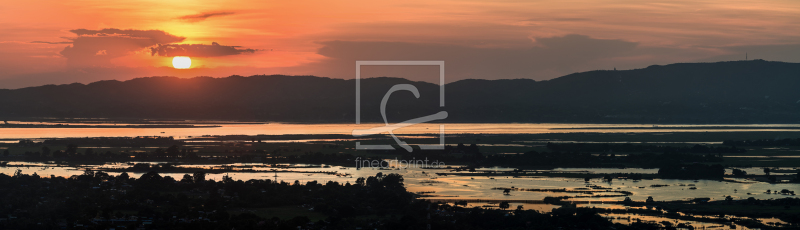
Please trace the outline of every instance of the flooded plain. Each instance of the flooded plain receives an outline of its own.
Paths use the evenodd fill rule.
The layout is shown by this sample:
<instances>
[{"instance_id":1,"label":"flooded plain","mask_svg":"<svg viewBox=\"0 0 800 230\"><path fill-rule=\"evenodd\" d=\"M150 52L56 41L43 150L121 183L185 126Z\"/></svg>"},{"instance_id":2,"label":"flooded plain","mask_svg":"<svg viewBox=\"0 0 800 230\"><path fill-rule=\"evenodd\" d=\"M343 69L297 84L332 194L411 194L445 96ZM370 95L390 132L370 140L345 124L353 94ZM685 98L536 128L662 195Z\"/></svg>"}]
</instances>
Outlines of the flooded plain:
<instances>
[{"instance_id":1,"label":"flooded plain","mask_svg":"<svg viewBox=\"0 0 800 230\"><path fill-rule=\"evenodd\" d=\"M223 176L228 176L236 180L269 179L293 183L297 181L303 184L310 181L325 183L332 180L341 183L355 183L356 178L374 176L378 173L386 174L395 173L403 175L407 189L412 192L424 194L431 198L439 199L468 200L541 200L547 197L569 196L571 201L623 201L627 196L636 201L643 201L651 196L658 201L670 201L700 198L710 198L714 200L724 200L727 195L739 200L753 197L757 199L775 199L794 196L770 193L766 194L766 190L779 191L783 189L796 190L800 189L797 184L774 184L763 182L744 180L740 182L709 180L645 179L641 180L619 179L607 182L599 178L593 178L587 182L582 178L574 178L551 176L546 177L540 176L521 177L505 176L480 176L458 175L441 176L436 173L453 173L454 169L414 168L399 169L395 168L360 168L344 166L320 165L284 165L279 167L258 163L214 165L184 165L180 167L209 169L215 167L238 166L231 172L206 175L207 179L221 180ZM53 176L67 177L83 174L86 169L98 170L127 168L136 163L162 164L167 162L141 162L113 163L101 165L69 166L46 163L20 162L13 161L0 168L0 174L13 175L18 169L24 174L35 174L45 177ZM623 169L579 168L559 169L550 171L598 173L631 172L652 173L658 170L637 168ZM167 171L159 174L179 179L186 173L171 173ZM140 177L145 172L128 172L133 177ZM507 196L500 188L515 188ZM236 169L250 169L254 171L235 172ZM742 168L754 172L761 169L751 168ZM497 170L514 170L509 168L497 168ZM622 195L622 191L629 192L631 195Z\"/></svg>"},{"instance_id":2,"label":"flooded plain","mask_svg":"<svg viewBox=\"0 0 800 230\"><path fill-rule=\"evenodd\" d=\"M466 207L498 208L499 201L508 201L512 210L521 205L522 209L548 212L560 206L540 202L547 197L570 197L565 201L582 202L577 207L592 207L608 209L630 209L631 207L615 204L629 197L635 201L644 201L651 196L658 201L690 200L696 198L709 198L713 200L724 200L727 195L739 200L753 197L757 199L776 199L794 196L765 192L785 189L794 190L800 189L797 184L774 184L753 181L735 182L711 180L646 179L642 180L617 179L611 182L604 181L600 178L593 178L588 181L578 178L554 177L499 177L462 175L456 176L440 176L436 173L452 172L454 169L410 168L403 169L381 168L361 168L327 165L310 165L300 164L276 166L258 163L221 165L207 164L183 165L179 167L201 168L205 169L230 166L254 170L254 172L235 172L207 174L205 179L221 180L226 176L237 180L266 179L305 184L310 181L325 183L329 181L354 184L357 178L374 176L378 173L397 173L403 175L408 191L423 195L423 199L429 199L453 204L457 201L468 201ZM0 174L13 175L18 169L24 174L36 174L43 177L56 176L67 177L83 174L85 169L123 169L137 163L163 164L167 162L139 162L113 163L101 165L67 166L50 163L18 162L8 162L5 167L0 167ZM750 229L733 223L722 223L711 216L708 221L690 220L683 220L661 215L648 215L632 213L601 213L601 215L616 223L628 224L639 221L646 222L667 222L677 225L682 223L696 227L712 228L733 226L739 229ZM551 171L598 173L630 172L645 173L653 173L654 169L631 168L627 169L573 168L559 168ZM766 224L774 223L781 224L786 223L774 218L754 220ZM175 173L165 172L159 174L180 180L185 173ZM141 177L144 172L127 172L132 177ZM478 170L514 170L509 168L484 168ZM506 195L501 188L515 188ZM742 168L748 171L757 172L757 168ZM111 175L119 175L121 172L112 172Z\"/></svg>"},{"instance_id":3,"label":"flooded plain","mask_svg":"<svg viewBox=\"0 0 800 230\"><path fill-rule=\"evenodd\" d=\"M548 197L566 197L565 201L578 203L578 207L594 207L608 209L632 209L618 203L628 198L634 201L644 201L650 197L657 201L679 201L700 198L708 198L713 201L724 200L728 196L736 200L752 197L756 199L777 199L795 196L774 192L786 189L793 191L800 190L800 185L789 183L771 183L743 178L719 180L643 179L615 179L609 182L600 177L588 179L576 178L574 174L590 175L627 173L644 174L658 174L658 168L556 168L536 171L548 172L548 176L538 176L534 173L520 176L486 176L486 172L514 171L515 168L497 167L477 168L475 176L460 170L458 175L450 175L459 165L452 165L448 168L357 168L355 162L351 165L321 165L293 164L273 165L261 163L212 164L178 164L178 168L212 169L227 168L226 173L209 173L205 178L220 181L226 176L237 180L265 179L304 184L311 181L322 183L330 181L354 184L357 178L374 176L378 173L397 173L403 176L407 190L420 195L422 199L445 202L468 201L466 207L498 208L499 201L509 201L511 209L520 208L547 212L561 206L540 202ZM188 148L214 143L222 145L238 143L249 140L227 139L205 139L201 137L236 135L318 135L331 134L350 135L353 129L365 129L380 126L384 124L297 124L275 123L219 123L214 127L170 128L0 128L0 143L12 144L22 140L43 140L51 138L169 136L185 142ZM420 124L396 131L401 139L419 138L418 134L436 134L440 125L444 125L446 134L483 134L489 136L496 134L601 133L634 134L639 133L686 132L800 132L800 125L767 124L763 125L664 125L639 124ZM65 164L17 161L5 161L0 173L12 175L18 172L29 175L70 177L83 174L85 170L108 171L112 175L118 175L136 163L161 164L177 162L137 161L96 165L69 165ZM629 213L604 213L603 216L615 222L628 224L637 221L667 222L677 225L681 223L704 228L727 228L748 229L741 225L716 221L679 220L680 218ZM531 148L540 147L548 142L557 143L624 143L721 145L720 141L673 142L669 141L642 142L610 141L576 141L555 139L551 140L513 140L506 143L481 143L479 147L502 147ZM286 138L278 140L258 140L265 143L288 143L303 144L353 141L357 139L305 138ZM731 167L726 169L726 174L731 175L734 168L745 171L749 175L764 175L763 167ZM186 172L176 173L168 170L159 173L180 180ZM729 158L753 158L768 157L750 154L725 156ZM758 219L764 224L784 222L774 218ZM140 177L144 171L127 171L131 177ZM774 167L773 170L796 171L795 167ZM775 159L792 159L797 155L771 156ZM788 175L792 172L773 172L772 175ZM85 123L66 123L70 125L88 125ZM151 149L160 147L136 147L140 149ZM95 123L101 125L116 125L112 123ZM79 147L82 148L110 148L110 147ZM574 175L560 177L559 173ZM133 152L143 150L123 150Z\"/></svg>"}]
</instances>

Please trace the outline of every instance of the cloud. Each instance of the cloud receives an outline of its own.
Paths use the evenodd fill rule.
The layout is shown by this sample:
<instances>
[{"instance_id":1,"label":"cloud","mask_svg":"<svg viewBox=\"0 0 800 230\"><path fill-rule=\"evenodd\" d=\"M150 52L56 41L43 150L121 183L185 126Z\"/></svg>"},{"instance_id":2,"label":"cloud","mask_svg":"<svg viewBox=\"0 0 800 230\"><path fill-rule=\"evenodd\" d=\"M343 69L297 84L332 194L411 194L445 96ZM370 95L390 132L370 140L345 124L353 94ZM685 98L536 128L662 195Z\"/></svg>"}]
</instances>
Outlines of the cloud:
<instances>
[{"instance_id":1,"label":"cloud","mask_svg":"<svg viewBox=\"0 0 800 230\"><path fill-rule=\"evenodd\" d=\"M111 28L107 28L100 30L94 30L80 29L70 30L70 32L74 33L79 36L84 37L123 37L128 38L143 39L152 41L156 43L168 43L184 41L185 37L175 36L161 30L145 30L125 29L127 30Z\"/></svg>"},{"instance_id":2,"label":"cloud","mask_svg":"<svg viewBox=\"0 0 800 230\"><path fill-rule=\"evenodd\" d=\"M236 55L244 53L253 53L260 50L252 49L239 49L240 46L225 46L214 42L210 45L200 44L160 44L155 47L150 48L151 52L151 55L165 56L169 57L176 56L205 57L212 57L232 55Z\"/></svg>"},{"instance_id":3,"label":"cloud","mask_svg":"<svg viewBox=\"0 0 800 230\"><path fill-rule=\"evenodd\" d=\"M555 17L551 18L532 18L524 21L531 22L582 22L591 21L593 20L589 18L571 17Z\"/></svg>"},{"instance_id":4,"label":"cloud","mask_svg":"<svg viewBox=\"0 0 800 230\"><path fill-rule=\"evenodd\" d=\"M70 41L55 42L41 41L33 41L29 43L33 43L50 44L71 44L74 42Z\"/></svg>"},{"instance_id":5,"label":"cloud","mask_svg":"<svg viewBox=\"0 0 800 230\"><path fill-rule=\"evenodd\" d=\"M446 67L446 81L450 82L465 79L493 79L526 78L541 80L554 78L575 72L602 69L623 68L603 62L617 58L639 55L637 50L642 49L637 42L612 39L601 39L575 34L556 37L536 38L534 42L529 42L527 47L480 47L431 43L386 42L362 41L332 41L320 42L323 46L317 52L326 58L316 63L297 67L298 70L306 69L315 70L312 74L332 77L351 78L355 75L354 68L356 60L444 60ZM387 72L376 71L369 73L362 71L363 77L378 77L383 76L408 78L414 80L432 80L422 78L425 74L421 72L410 71L407 69Z\"/></svg>"},{"instance_id":6,"label":"cloud","mask_svg":"<svg viewBox=\"0 0 800 230\"><path fill-rule=\"evenodd\" d=\"M230 15L234 14L234 12L206 12L204 13L196 14L192 15L188 15L176 18L176 19L181 20L188 22L197 22L205 20L211 17L223 16Z\"/></svg>"},{"instance_id":7,"label":"cloud","mask_svg":"<svg viewBox=\"0 0 800 230\"><path fill-rule=\"evenodd\" d=\"M160 30L134 30L130 29L126 30L109 28L109 29L96 30L78 29L69 31L77 35L77 37L67 39L72 40L72 45L64 48L60 53L63 57L67 58L67 64L71 66L109 66L111 59L127 55L139 50L159 44L179 42L185 40L185 37L175 36Z\"/></svg>"}]
</instances>

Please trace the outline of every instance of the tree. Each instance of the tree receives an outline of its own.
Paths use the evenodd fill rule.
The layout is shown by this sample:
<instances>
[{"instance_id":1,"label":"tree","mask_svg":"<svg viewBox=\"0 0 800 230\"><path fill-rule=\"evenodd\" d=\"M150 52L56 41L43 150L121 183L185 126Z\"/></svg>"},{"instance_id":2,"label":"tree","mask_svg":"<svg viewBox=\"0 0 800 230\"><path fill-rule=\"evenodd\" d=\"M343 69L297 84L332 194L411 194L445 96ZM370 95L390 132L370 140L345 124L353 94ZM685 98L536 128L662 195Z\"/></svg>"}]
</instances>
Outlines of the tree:
<instances>
[{"instance_id":1,"label":"tree","mask_svg":"<svg viewBox=\"0 0 800 230\"><path fill-rule=\"evenodd\" d=\"M142 175L138 180L141 182L157 182L162 180L163 179L157 172L153 171L147 173ZM87 171L88 173L88 170Z\"/></svg>"},{"instance_id":2,"label":"tree","mask_svg":"<svg viewBox=\"0 0 800 230\"><path fill-rule=\"evenodd\" d=\"M365 186L365 181L367 180L363 177L358 177L360 178L356 179L355 183L357 184L355 185L361 186L363 186L361 187Z\"/></svg>"},{"instance_id":3,"label":"tree","mask_svg":"<svg viewBox=\"0 0 800 230\"><path fill-rule=\"evenodd\" d=\"M467 201L457 201L453 204L456 206L460 206L465 207L469 204L468 203Z\"/></svg>"},{"instance_id":4,"label":"tree","mask_svg":"<svg viewBox=\"0 0 800 230\"><path fill-rule=\"evenodd\" d=\"M119 180L120 180L124 181L129 179L130 177L128 173L126 172L121 173L119 176L117 176L118 181Z\"/></svg>"},{"instance_id":5,"label":"tree","mask_svg":"<svg viewBox=\"0 0 800 230\"><path fill-rule=\"evenodd\" d=\"M384 176L381 180L381 182L385 188L389 189L398 190L404 190L404 180L402 176L399 174L394 173Z\"/></svg>"},{"instance_id":6,"label":"tree","mask_svg":"<svg viewBox=\"0 0 800 230\"><path fill-rule=\"evenodd\" d=\"M772 171L768 168L763 168L763 172L768 176L770 175L770 171Z\"/></svg>"},{"instance_id":7,"label":"tree","mask_svg":"<svg viewBox=\"0 0 800 230\"><path fill-rule=\"evenodd\" d=\"M504 189L503 194L506 195L510 195L510 191L512 190L509 189Z\"/></svg>"},{"instance_id":8,"label":"tree","mask_svg":"<svg viewBox=\"0 0 800 230\"><path fill-rule=\"evenodd\" d=\"M195 183L201 183L205 182L205 173L200 171L193 173L193 178Z\"/></svg>"},{"instance_id":9,"label":"tree","mask_svg":"<svg viewBox=\"0 0 800 230\"><path fill-rule=\"evenodd\" d=\"M191 175L187 174L185 174L181 180L181 182L186 183L193 183L194 181L193 177Z\"/></svg>"},{"instance_id":10,"label":"tree","mask_svg":"<svg viewBox=\"0 0 800 230\"><path fill-rule=\"evenodd\" d=\"M645 201L649 203L655 202L653 197L652 196L648 196L647 200Z\"/></svg>"},{"instance_id":11,"label":"tree","mask_svg":"<svg viewBox=\"0 0 800 230\"><path fill-rule=\"evenodd\" d=\"M737 169L733 169L733 175L738 176L745 176L748 174L743 170Z\"/></svg>"},{"instance_id":12,"label":"tree","mask_svg":"<svg viewBox=\"0 0 800 230\"><path fill-rule=\"evenodd\" d=\"M503 210L507 209L511 206L510 205L507 201L504 201L499 204L499 208Z\"/></svg>"}]
</instances>

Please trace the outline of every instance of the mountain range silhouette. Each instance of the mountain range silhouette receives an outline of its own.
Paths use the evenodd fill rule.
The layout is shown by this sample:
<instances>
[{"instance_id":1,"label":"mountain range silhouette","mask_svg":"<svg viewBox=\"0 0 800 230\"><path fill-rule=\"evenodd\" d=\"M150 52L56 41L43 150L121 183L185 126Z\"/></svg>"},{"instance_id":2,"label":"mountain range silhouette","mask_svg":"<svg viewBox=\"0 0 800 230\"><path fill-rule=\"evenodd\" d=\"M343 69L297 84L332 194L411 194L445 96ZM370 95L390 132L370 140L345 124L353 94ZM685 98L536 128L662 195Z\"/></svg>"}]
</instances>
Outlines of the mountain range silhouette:
<instances>
[{"instance_id":1,"label":"mountain range silhouette","mask_svg":"<svg viewBox=\"0 0 800 230\"><path fill-rule=\"evenodd\" d=\"M441 122L558 122L615 123L800 123L800 64L757 60L708 63L681 63L630 70L601 70L576 73L545 81L524 79L502 80L462 80L445 85L445 107L439 107L439 85L388 77L361 79L361 122L383 122L379 108L380 102L389 88L396 84L411 84L418 88L421 96L417 99L409 92L397 92L390 97L387 109L388 123L394 123L447 110L449 117ZM75 118L192 119L216 119L294 122L355 122L355 80L336 79L309 76L257 75L248 77L234 76L223 78L200 77L185 79L170 77L149 77L123 81L102 81L86 84L49 85L10 90L0 90L0 118L9 120L42 117Z\"/></svg>"}]
</instances>

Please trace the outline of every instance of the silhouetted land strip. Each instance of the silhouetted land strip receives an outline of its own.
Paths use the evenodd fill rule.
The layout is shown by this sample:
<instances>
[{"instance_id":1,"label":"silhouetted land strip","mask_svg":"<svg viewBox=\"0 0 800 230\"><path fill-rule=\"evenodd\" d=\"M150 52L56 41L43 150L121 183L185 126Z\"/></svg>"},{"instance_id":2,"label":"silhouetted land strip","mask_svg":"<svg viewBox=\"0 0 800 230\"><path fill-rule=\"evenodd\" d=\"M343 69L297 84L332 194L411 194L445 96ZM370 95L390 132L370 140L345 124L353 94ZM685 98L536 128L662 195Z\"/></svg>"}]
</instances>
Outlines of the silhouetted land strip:
<instances>
[{"instance_id":1,"label":"silhouetted land strip","mask_svg":"<svg viewBox=\"0 0 800 230\"><path fill-rule=\"evenodd\" d=\"M133 124L119 125L80 125L58 124L0 124L0 128L209 128L222 127L218 125L183 125L175 124L153 125L144 125L146 124L138 125Z\"/></svg>"},{"instance_id":2,"label":"silhouetted land strip","mask_svg":"<svg viewBox=\"0 0 800 230\"><path fill-rule=\"evenodd\" d=\"M800 130L800 127L781 126L771 127L763 127L741 126L704 126L700 127L696 126L656 126L654 127L592 127L570 128L550 128L553 130L578 130L607 129L640 129L647 130L656 129L679 130L724 130L729 129L744 130L753 129L757 130L774 129L789 129Z\"/></svg>"},{"instance_id":3,"label":"silhouetted land strip","mask_svg":"<svg viewBox=\"0 0 800 230\"><path fill-rule=\"evenodd\" d=\"M726 157L727 155L740 156L744 153L758 155L761 150L774 152L773 147L784 147L797 144L799 139L787 139L720 141L716 142L721 144L585 143L541 143L514 148L519 154L496 154L484 152L494 143L506 143L516 140L527 140L541 135L452 135L452 140L469 141L473 144L447 145L444 150L407 153L403 150L387 151L352 151L352 141L339 141L347 135L307 135L249 136L233 135L197 138L216 142L189 142L168 137L111 137L89 138L60 138L41 140L21 140L17 143L0 143L2 150L1 161L55 162L61 165L102 164L106 162L129 162L133 160L147 162L171 162L172 166L203 164L257 163L267 165L286 163L322 164L352 166L355 159L380 161L396 157L400 160L423 159L437 160L452 165L465 165L452 168L454 172L441 172L441 175L532 177L606 177L636 179L671 178L680 179L705 179L722 180L726 177L749 178L772 183L800 182L796 172L791 172L787 175L775 174L767 176L745 174L730 176L724 174L724 167L753 167L751 163L763 167L777 167L763 164L763 157ZM591 168L660 168L659 174L593 174L586 172L550 171L543 170L560 167ZM326 141L295 143L267 143L260 140L300 139L305 138L333 138ZM236 166L232 168L207 172L233 172L240 170L259 172L261 168ZM479 168L494 166L512 167L518 169L511 172L495 172ZM796 158L775 158L789 167L797 167ZM165 168L159 167L137 168L137 171L159 171ZM747 145L764 146L747 149L738 147ZM490 146L480 146L474 143L479 141ZM780 154L793 154L792 150L787 152Z\"/></svg>"},{"instance_id":4,"label":"silhouetted land strip","mask_svg":"<svg viewBox=\"0 0 800 230\"><path fill-rule=\"evenodd\" d=\"M461 199L457 198L451 199L424 198L426 200L433 202L457 202L462 201L470 203L499 203L503 202L514 203L537 204L552 204L553 202L542 200L532 200L510 199ZM572 204L625 204L621 201L562 201L563 203Z\"/></svg>"},{"instance_id":5,"label":"silhouetted land strip","mask_svg":"<svg viewBox=\"0 0 800 230\"><path fill-rule=\"evenodd\" d=\"M142 163L126 168L97 168L92 171L117 172L147 172L170 173L191 173L195 172L212 173L225 173L229 172L244 173L292 173L315 174L321 174L336 175L337 171L299 171L277 170L278 169L285 169L291 167L278 167L274 168L245 166L218 166L210 168L190 167L177 167L170 165L164 167L164 165L157 165L141 164ZM298 168L320 168L318 167L295 167Z\"/></svg>"},{"instance_id":6,"label":"silhouetted land strip","mask_svg":"<svg viewBox=\"0 0 800 230\"><path fill-rule=\"evenodd\" d=\"M240 121L232 120L199 120L177 119L152 119L130 118L77 118L65 117L61 118L39 117L20 117L15 120L6 120L9 121L15 121L33 123L33 122L56 123L68 123L91 124L169 124L202 125L241 124L268 124L268 122Z\"/></svg>"}]
</instances>

